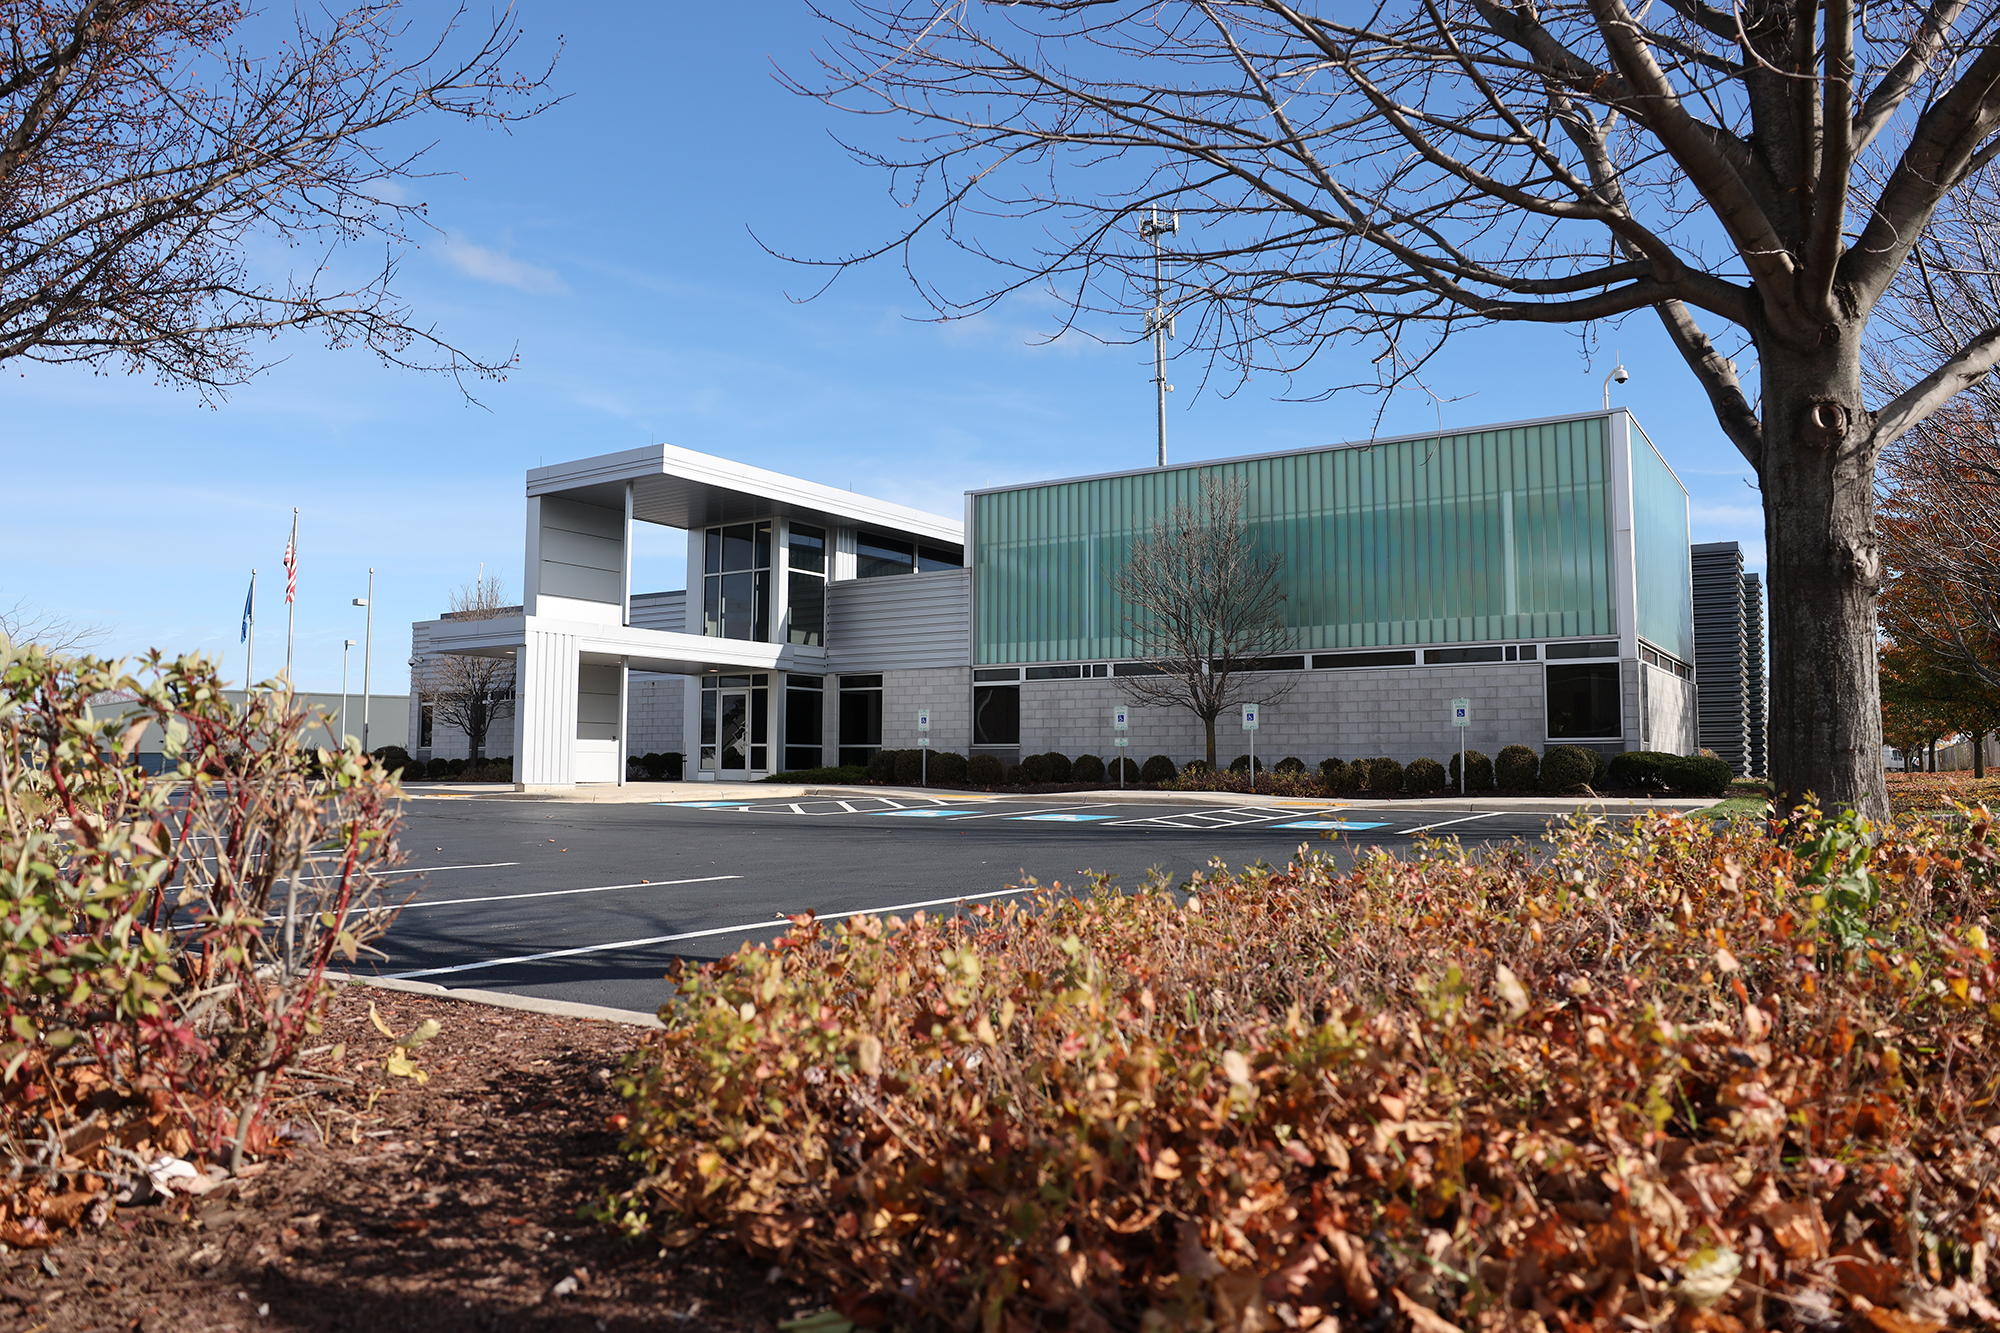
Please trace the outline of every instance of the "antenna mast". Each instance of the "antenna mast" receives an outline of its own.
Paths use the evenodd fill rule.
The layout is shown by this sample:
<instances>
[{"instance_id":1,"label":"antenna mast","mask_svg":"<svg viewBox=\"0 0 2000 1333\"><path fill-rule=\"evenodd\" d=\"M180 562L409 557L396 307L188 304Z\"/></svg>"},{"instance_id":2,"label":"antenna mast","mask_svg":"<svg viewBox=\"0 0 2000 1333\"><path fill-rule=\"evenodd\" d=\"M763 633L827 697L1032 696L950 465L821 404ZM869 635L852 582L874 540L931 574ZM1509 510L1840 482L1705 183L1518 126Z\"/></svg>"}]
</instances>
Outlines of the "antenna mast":
<instances>
[{"instance_id":1,"label":"antenna mast","mask_svg":"<svg viewBox=\"0 0 2000 1333\"><path fill-rule=\"evenodd\" d=\"M1178 232L1178 213L1173 211L1163 222L1156 206L1138 223L1141 237L1151 242L1153 248L1154 306L1147 314L1146 327L1154 346L1158 451L1157 465L1164 468L1167 463L1166 436L1166 393L1173 391L1165 376L1165 339L1174 336L1174 318L1165 308L1161 236Z\"/></svg>"}]
</instances>

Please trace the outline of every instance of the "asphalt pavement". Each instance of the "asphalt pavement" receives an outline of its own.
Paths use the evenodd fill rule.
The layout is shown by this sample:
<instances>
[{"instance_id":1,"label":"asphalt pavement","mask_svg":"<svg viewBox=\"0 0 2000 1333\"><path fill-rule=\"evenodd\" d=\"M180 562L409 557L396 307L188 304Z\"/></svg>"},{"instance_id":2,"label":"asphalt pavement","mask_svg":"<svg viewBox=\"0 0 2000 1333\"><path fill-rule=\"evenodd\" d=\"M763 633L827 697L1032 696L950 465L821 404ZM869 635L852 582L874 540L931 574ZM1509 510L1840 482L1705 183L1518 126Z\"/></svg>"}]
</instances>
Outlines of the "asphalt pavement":
<instances>
[{"instance_id":1,"label":"asphalt pavement","mask_svg":"<svg viewBox=\"0 0 2000 1333\"><path fill-rule=\"evenodd\" d=\"M640 1011L656 1010L669 993L663 974L675 958L715 958L783 931L786 916L955 910L958 901L1015 896L1029 883L1075 885L1100 872L1132 886L1156 871L1178 884L1217 858L1229 867L1285 863L1303 843L1344 857L1369 844L1404 850L1423 837L1454 836L1473 841L1540 838L1551 815L1547 809L1456 810L1262 798L1237 804L1094 799L1090 794L1006 798L897 794L715 798L694 784L664 784L659 801L616 804L417 795L406 801L402 843L410 858L392 900L410 899L378 947L388 956L359 972Z\"/></svg>"}]
</instances>

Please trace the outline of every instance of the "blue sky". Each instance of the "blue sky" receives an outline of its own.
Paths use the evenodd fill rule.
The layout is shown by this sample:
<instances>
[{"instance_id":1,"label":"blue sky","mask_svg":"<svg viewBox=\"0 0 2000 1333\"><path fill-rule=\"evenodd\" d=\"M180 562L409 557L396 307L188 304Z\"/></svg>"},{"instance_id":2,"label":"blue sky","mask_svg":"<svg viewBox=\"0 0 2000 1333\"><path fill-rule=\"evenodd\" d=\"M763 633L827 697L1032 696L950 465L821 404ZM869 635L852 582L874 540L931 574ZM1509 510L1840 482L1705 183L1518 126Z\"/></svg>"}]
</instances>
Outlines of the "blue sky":
<instances>
[{"instance_id":1,"label":"blue sky","mask_svg":"<svg viewBox=\"0 0 2000 1333\"><path fill-rule=\"evenodd\" d=\"M416 185L436 229L406 258L401 289L422 315L481 354L520 353L516 372L468 405L449 380L385 369L364 352L328 353L307 335L276 344L284 363L214 407L141 377L12 364L3 390L7 533L0 597L106 626L105 650L221 653L232 678L243 672L237 622L250 569L260 569L259 676L283 662L282 553L294 505L302 511L295 678L303 688L338 689L343 637L361 638L361 612L350 605L376 568L376 689L405 690L410 622L435 615L483 563L518 595L522 560L522 471L539 463L665 441L957 516L965 488L1146 466L1153 453L1149 354L1072 335L1042 346L1052 311L1030 297L963 324L932 324L894 263L847 276L817 301L795 302L820 280L758 247L829 256L885 237L900 217L877 174L848 160L829 134L853 128L777 85L773 65L802 70L818 32L797 6L759 8L755 25L736 6L568 6L525 0L526 51L566 42L554 81L566 103L507 134L445 125L430 166L450 174ZM1738 540L1762 569L1762 519L1750 475L1650 315L1599 330L1598 361L1587 362L1573 331L1501 328L1465 335L1434 376L1457 400L1399 399L1380 426L1386 435L1591 409L1615 348L1634 375L1613 400L1632 407L1692 492L1694 540ZM1198 366L1174 370L1168 446L1176 461L1308 446L1369 435L1379 403L1361 396L1314 404L1277 401L1283 384L1258 380L1229 397L1197 392ZM663 537L639 550L638 587L683 587L678 548ZM1364 378L1365 352L1340 350L1327 378Z\"/></svg>"}]
</instances>

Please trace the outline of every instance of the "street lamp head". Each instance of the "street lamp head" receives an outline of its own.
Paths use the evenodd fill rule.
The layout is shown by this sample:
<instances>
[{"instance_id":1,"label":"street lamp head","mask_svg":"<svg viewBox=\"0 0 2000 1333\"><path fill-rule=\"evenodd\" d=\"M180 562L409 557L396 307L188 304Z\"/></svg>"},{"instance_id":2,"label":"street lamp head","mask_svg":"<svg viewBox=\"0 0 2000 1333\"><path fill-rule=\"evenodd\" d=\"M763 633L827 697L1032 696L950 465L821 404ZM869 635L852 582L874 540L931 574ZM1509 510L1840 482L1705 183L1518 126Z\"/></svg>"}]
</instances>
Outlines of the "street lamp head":
<instances>
[{"instance_id":1,"label":"street lamp head","mask_svg":"<svg viewBox=\"0 0 2000 1333\"><path fill-rule=\"evenodd\" d=\"M356 645L357 641L350 638L348 639L344 639L344 648L350 649Z\"/></svg>"},{"instance_id":2,"label":"street lamp head","mask_svg":"<svg viewBox=\"0 0 2000 1333\"><path fill-rule=\"evenodd\" d=\"M369 605L369 599L365 598L356 598L352 600L352 604L357 607L365 607Z\"/></svg>"}]
</instances>

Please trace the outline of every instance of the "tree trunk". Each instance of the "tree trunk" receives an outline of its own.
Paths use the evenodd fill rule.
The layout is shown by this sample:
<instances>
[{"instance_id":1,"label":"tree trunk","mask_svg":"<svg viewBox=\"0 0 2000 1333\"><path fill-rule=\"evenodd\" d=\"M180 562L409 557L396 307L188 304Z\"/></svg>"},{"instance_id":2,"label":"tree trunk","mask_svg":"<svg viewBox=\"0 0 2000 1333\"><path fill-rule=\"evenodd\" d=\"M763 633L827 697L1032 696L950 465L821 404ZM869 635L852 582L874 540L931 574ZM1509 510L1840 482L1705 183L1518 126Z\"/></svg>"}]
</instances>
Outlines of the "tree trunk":
<instances>
[{"instance_id":1,"label":"tree trunk","mask_svg":"<svg viewBox=\"0 0 2000 1333\"><path fill-rule=\"evenodd\" d=\"M1203 719L1205 727L1206 743L1206 761L1210 770L1215 771L1217 763L1216 720L1214 716L1208 716Z\"/></svg>"},{"instance_id":2,"label":"tree trunk","mask_svg":"<svg viewBox=\"0 0 2000 1333\"><path fill-rule=\"evenodd\" d=\"M1985 770L1984 749L1986 737L1986 732L1973 732L1973 749L1972 753L1973 773L1975 780L1983 780L1986 775Z\"/></svg>"},{"instance_id":3,"label":"tree trunk","mask_svg":"<svg viewBox=\"0 0 2000 1333\"><path fill-rule=\"evenodd\" d=\"M1769 769L1781 808L1814 796L1826 808L1851 805L1873 820L1888 815L1876 641L1876 591L1881 577L1874 525L1872 419L1861 404L1859 322L1823 329L1818 345L1800 349L1771 336L1759 340L1765 454L1759 472L1766 516L1770 634Z\"/></svg>"}]
</instances>

